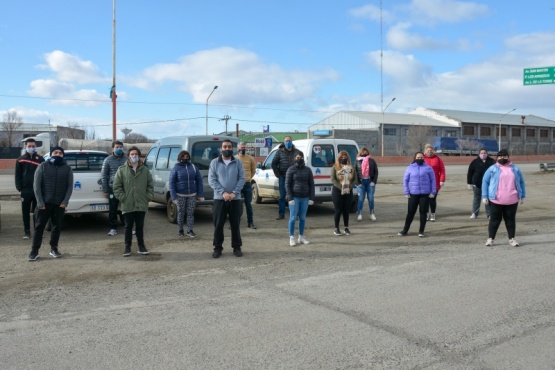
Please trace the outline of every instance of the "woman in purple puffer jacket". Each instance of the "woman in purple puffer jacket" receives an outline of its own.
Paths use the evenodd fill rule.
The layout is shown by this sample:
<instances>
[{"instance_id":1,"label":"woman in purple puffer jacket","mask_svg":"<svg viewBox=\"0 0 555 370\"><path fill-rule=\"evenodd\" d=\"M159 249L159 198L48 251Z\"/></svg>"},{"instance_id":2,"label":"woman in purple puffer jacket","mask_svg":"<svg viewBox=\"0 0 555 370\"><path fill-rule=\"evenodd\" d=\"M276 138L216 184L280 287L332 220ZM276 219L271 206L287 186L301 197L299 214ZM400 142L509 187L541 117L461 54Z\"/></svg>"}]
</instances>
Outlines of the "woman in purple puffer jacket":
<instances>
[{"instance_id":1,"label":"woman in purple puffer jacket","mask_svg":"<svg viewBox=\"0 0 555 370\"><path fill-rule=\"evenodd\" d=\"M419 237L425 237L424 231L427 219L427 212L429 205L429 200L434 197L437 192L436 188L435 175L433 169L425 163L423 152L417 152L412 163L407 168L404 175L403 183L405 196L408 200L408 210L404 227L402 231L397 234L403 236L407 235L409 228L419 207L420 218Z\"/></svg>"}]
</instances>

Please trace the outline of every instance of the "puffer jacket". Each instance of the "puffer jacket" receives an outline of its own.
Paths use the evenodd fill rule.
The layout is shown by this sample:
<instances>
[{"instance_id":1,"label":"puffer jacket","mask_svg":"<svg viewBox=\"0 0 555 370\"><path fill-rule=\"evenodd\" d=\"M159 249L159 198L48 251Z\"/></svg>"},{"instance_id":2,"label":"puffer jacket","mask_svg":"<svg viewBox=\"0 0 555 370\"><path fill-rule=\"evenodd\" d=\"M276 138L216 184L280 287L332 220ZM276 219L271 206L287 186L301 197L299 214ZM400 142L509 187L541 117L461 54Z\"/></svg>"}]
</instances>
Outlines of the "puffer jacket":
<instances>
[{"instance_id":1,"label":"puffer jacket","mask_svg":"<svg viewBox=\"0 0 555 370\"><path fill-rule=\"evenodd\" d=\"M45 207L45 204L64 205L68 205L73 189L73 172L71 168L64 159L60 165L55 165L50 162L44 162L36 169L34 177L34 191L37 202L37 207L41 208Z\"/></svg>"},{"instance_id":2,"label":"puffer jacket","mask_svg":"<svg viewBox=\"0 0 555 370\"><path fill-rule=\"evenodd\" d=\"M444 163L441 158L434 153L431 158L424 154L424 160L426 164L430 166L433 170L435 177L435 182L436 190L439 191L441 186L440 187L440 182L446 182L446 173Z\"/></svg>"},{"instance_id":3,"label":"puffer jacket","mask_svg":"<svg viewBox=\"0 0 555 370\"><path fill-rule=\"evenodd\" d=\"M101 171L102 183L103 192L108 193L110 188L112 188L115 175L119 167L123 166L127 161L127 156L124 154L118 157L112 154L104 159Z\"/></svg>"},{"instance_id":4,"label":"puffer jacket","mask_svg":"<svg viewBox=\"0 0 555 370\"><path fill-rule=\"evenodd\" d=\"M315 188L313 174L311 169L305 165L301 166L294 165L287 170L285 182L286 196L288 201L293 200L293 197L305 198L309 197L309 200L314 200L315 196Z\"/></svg>"},{"instance_id":5,"label":"puffer jacket","mask_svg":"<svg viewBox=\"0 0 555 370\"><path fill-rule=\"evenodd\" d=\"M488 168L496 163L494 159L488 156L484 162L480 157L475 158L469 165L467 176L467 184L476 186L477 188L481 188L482 184L483 177L485 173Z\"/></svg>"},{"instance_id":6,"label":"puffer jacket","mask_svg":"<svg viewBox=\"0 0 555 370\"><path fill-rule=\"evenodd\" d=\"M482 198L484 199L495 200L499 184L499 178L501 173L501 169L499 168L500 164L494 164L487 169L484 175L482 183ZM515 183L518 194L519 199L524 199L526 196L526 191L524 179L522 173L518 167L511 163L509 165L515 177Z\"/></svg>"},{"instance_id":7,"label":"puffer jacket","mask_svg":"<svg viewBox=\"0 0 555 370\"><path fill-rule=\"evenodd\" d=\"M378 176L379 175L378 168L376 161L372 158L368 158L368 162L370 169L369 168L370 177L370 181L374 183L375 184L377 184ZM355 163L355 167L357 172L358 180L358 184L361 184L362 180L362 163L364 159L364 157L357 157L357 159Z\"/></svg>"},{"instance_id":8,"label":"puffer jacket","mask_svg":"<svg viewBox=\"0 0 555 370\"><path fill-rule=\"evenodd\" d=\"M283 143L277 148L279 148L272 161L272 169L276 177L285 177L288 169L294 165L295 157L301 151L293 145L290 151L286 149Z\"/></svg>"},{"instance_id":9,"label":"puffer jacket","mask_svg":"<svg viewBox=\"0 0 555 370\"><path fill-rule=\"evenodd\" d=\"M187 195L196 195L196 197L200 198L204 197L203 188L202 176L199 169L192 163L187 164L177 163L172 170L169 177L169 187L171 199L176 201L178 194Z\"/></svg>"},{"instance_id":10,"label":"puffer jacket","mask_svg":"<svg viewBox=\"0 0 555 370\"><path fill-rule=\"evenodd\" d=\"M153 182L151 173L141 160L135 172L129 162L119 168L116 173L113 184L113 191L114 195L120 202L122 213L133 212L148 212L148 202L153 198Z\"/></svg>"},{"instance_id":11,"label":"puffer jacket","mask_svg":"<svg viewBox=\"0 0 555 370\"><path fill-rule=\"evenodd\" d=\"M34 175L36 170L41 163L44 162L44 158L36 153L32 154L26 153L16 160L15 173L15 183L17 191L28 190L33 190Z\"/></svg>"},{"instance_id":12,"label":"puffer jacket","mask_svg":"<svg viewBox=\"0 0 555 370\"><path fill-rule=\"evenodd\" d=\"M408 166L405 172L403 181L404 193L406 195L436 194L437 190L435 181L435 177L433 169L425 163L421 165L421 166L414 162Z\"/></svg>"}]
</instances>

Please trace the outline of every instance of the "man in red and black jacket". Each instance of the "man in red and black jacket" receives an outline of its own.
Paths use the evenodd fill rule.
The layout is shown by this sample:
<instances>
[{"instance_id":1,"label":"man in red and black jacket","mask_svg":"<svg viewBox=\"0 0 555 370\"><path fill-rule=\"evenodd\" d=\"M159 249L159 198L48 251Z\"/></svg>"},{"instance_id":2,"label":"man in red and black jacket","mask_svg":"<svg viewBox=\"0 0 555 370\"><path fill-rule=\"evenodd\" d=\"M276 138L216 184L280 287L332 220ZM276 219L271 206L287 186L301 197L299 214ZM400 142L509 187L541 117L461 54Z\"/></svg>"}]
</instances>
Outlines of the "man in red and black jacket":
<instances>
[{"instance_id":1,"label":"man in red and black jacket","mask_svg":"<svg viewBox=\"0 0 555 370\"><path fill-rule=\"evenodd\" d=\"M30 213L33 213L36 206L36 199L34 194L33 185L35 171L42 162L44 162L44 158L36 153L36 143L34 139L27 139L25 145L26 152L16 160L15 173L15 182L16 188L21 194L21 206L24 228L24 234L23 239L30 239Z\"/></svg>"}]
</instances>

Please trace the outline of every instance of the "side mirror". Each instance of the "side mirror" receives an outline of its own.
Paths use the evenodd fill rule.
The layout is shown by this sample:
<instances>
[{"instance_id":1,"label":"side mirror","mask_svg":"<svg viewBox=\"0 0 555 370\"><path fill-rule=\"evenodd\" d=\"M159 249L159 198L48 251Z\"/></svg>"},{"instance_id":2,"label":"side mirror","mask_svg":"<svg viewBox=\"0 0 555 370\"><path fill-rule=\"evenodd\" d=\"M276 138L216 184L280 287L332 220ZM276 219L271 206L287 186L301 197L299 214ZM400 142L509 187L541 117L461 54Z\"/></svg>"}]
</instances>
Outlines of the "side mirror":
<instances>
[{"instance_id":1,"label":"side mirror","mask_svg":"<svg viewBox=\"0 0 555 370\"><path fill-rule=\"evenodd\" d=\"M256 167L256 168L261 169L262 169L262 163L261 162L257 162Z\"/></svg>"}]
</instances>

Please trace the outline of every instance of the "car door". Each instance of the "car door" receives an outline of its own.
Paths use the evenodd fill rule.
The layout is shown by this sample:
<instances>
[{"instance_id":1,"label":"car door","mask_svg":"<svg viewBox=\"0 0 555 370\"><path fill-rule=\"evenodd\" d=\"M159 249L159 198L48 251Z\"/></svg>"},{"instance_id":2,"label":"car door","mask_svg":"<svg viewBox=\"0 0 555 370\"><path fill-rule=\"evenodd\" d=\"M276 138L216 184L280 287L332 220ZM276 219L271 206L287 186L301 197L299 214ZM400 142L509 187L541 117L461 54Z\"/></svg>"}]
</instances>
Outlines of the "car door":
<instances>
[{"instance_id":1,"label":"car door","mask_svg":"<svg viewBox=\"0 0 555 370\"><path fill-rule=\"evenodd\" d=\"M253 181L255 182L259 192L259 196L263 198L279 198L279 179L275 176L271 166L273 158L274 158L278 150L273 150L268 156L260 168L257 168L253 177Z\"/></svg>"}]
</instances>

